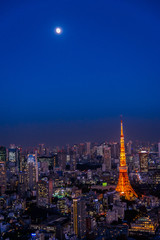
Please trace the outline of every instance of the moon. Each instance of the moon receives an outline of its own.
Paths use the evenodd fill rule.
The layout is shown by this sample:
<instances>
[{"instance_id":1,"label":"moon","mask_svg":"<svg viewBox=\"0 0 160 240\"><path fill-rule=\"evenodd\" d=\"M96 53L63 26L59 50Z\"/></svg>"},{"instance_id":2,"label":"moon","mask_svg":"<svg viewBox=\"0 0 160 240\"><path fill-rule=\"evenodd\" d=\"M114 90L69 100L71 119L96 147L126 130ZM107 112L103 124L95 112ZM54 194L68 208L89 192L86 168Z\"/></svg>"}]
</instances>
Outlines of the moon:
<instances>
[{"instance_id":1,"label":"moon","mask_svg":"<svg viewBox=\"0 0 160 240\"><path fill-rule=\"evenodd\" d=\"M60 35L62 32L62 28L58 27L56 27L55 30L56 34Z\"/></svg>"}]
</instances>

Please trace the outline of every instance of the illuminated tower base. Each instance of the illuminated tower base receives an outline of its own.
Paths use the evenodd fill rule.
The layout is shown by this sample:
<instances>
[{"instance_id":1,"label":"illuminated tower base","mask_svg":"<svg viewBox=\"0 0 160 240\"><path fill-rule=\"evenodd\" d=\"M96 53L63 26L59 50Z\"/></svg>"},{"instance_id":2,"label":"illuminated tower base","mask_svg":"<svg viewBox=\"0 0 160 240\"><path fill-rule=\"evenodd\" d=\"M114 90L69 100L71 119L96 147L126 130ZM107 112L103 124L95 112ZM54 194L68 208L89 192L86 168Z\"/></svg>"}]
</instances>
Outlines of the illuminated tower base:
<instances>
[{"instance_id":1,"label":"illuminated tower base","mask_svg":"<svg viewBox=\"0 0 160 240\"><path fill-rule=\"evenodd\" d=\"M133 200L138 197L134 190L133 189L130 183L128 175L127 166L123 167L119 167L119 176L118 185L117 183L116 191L120 193L120 196L122 196L127 200Z\"/></svg>"}]
</instances>

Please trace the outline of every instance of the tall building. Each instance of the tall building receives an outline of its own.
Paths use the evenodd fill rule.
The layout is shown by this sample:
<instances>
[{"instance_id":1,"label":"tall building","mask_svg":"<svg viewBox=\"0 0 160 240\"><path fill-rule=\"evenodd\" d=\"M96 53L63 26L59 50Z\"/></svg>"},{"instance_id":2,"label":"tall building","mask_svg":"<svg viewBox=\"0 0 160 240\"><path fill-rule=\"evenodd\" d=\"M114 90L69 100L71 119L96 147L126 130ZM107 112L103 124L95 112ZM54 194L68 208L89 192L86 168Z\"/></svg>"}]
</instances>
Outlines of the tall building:
<instances>
[{"instance_id":1,"label":"tall building","mask_svg":"<svg viewBox=\"0 0 160 240\"><path fill-rule=\"evenodd\" d=\"M55 170L59 165L58 162L58 156L59 155L55 154L53 156L53 166Z\"/></svg>"},{"instance_id":2,"label":"tall building","mask_svg":"<svg viewBox=\"0 0 160 240\"><path fill-rule=\"evenodd\" d=\"M0 146L0 162L6 162L6 148L4 146Z\"/></svg>"},{"instance_id":3,"label":"tall building","mask_svg":"<svg viewBox=\"0 0 160 240\"><path fill-rule=\"evenodd\" d=\"M0 162L0 196L1 196L5 193L6 189L6 171L5 162Z\"/></svg>"},{"instance_id":4,"label":"tall building","mask_svg":"<svg viewBox=\"0 0 160 240\"><path fill-rule=\"evenodd\" d=\"M90 142L86 142L86 155L90 155L91 151L91 143Z\"/></svg>"},{"instance_id":5,"label":"tall building","mask_svg":"<svg viewBox=\"0 0 160 240\"><path fill-rule=\"evenodd\" d=\"M18 189L20 196L24 196L24 195L27 190L27 173L25 172L19 172L18 177L19 175L18 188Z\"/></svg>"},{"instance_id":6,"label":"tall building","mask_svg":"<svg viewBox=\"0 0 160 240\"><path fill-rule=\"evenodd\" d=\"M32 191L35 191L36 189L36 170L35 166L33 162L31 162L27 164L27 181L28 189Z\"/></svg>"},{"instance_id":7,"label":"tall building","mask_svg":"<svg viewBox=\"0 0 160 240\"><path fill-rule=\"evenodd\" d=\"M147 151L142 151L140 152L139 153L140 168L140 171L143 172L148 172L148 157L149 155Z\"/></svg>"},{"instance_id":8,"label":"tall building","mask_svg":"<svg viewBox=\"0 0 160 240\"><path fill-rule=\"evenodd\" d=\"M38 164L39 162L41 166L41 163L48 163L48 167L51 171L53 168L54 163L53 165L54 161L54 157L52 156L38 156L37 159L38 157L37 161L38 159Z\"/></svg>"},{"instance_id":9,"label":"tall building","mask_svg":"<svg viewBox=\"0 0 160 240\"><path fill-rule=\"evenodd\" d=\"M18 168L18 172L21 171L22 167L22 148L21 147L17 147L17 162Z\"/></svg>"},{"instance_id":10,"label":"tall building","mask_svg":"<svg viewBox=\"0 0 160 240\"><path fill-rule=\"evenodd\" d=\"M38 169L37 156L37 152L34 153L36 154L28 154L27 163L27 177L28 187L31 191L35 191L36 189L36 184L38 181Z\"/></svg>"},{"instance_id":11,"label":"tall building","mask_svg":"<svg viewBox=\"0 0 160 240\"><path fill-rule=\"evenodd\" d=\"M11 144L8 151L8 167L10 171L11 174L16 174L18 171L18 152L16 146L13 144Z\"/></svg>"},{"instance_id":12,"label":"tall building","mask_svg":"<svg viewBox=\"0 0 160 240\"><path fill-rule=\"evenodd\" d=\"M38 181L37 186L37 204L38 206L42 206L45 207L51 203L51 199L53 192L53 188L52 179L48 180L49 179L45 179Z\"/></svg>"},{"instance_id":13,"label":"tall building","mask_svg":"<svg viewBox=\"0 0 160 240\"><path fill-rule=\"evenodd\" d=\"M116 143L111 144L111 157L115 159L119 158L120 148L119 143L118 143L114 142Z\"/></svg>"},{"instance_id":14,"label":"tall building","mask_svg":"<svg viewBox=\"0 0 160 240\"><path fill-rule=\"evenodd\" d=\"M39 148L38 151L39 155L43 156L45 153L45 151L44 144L39 144Z\"/></svg>"},{"instance_id":15,"label":"tall building","mask_svg":"<svg viewBox=\"0 0 160 240\"><path fill-rule=\"evenodd\" d=\"M103 146L101 145L97 147L97 156L103 156Z\"/></svg>"},{"instance_id":16,"label":"tall building","mask_svg":"<svg viewBox=\"0 0 160 240\"><path fill-rule=\"evenodd\" d=\"M71 170L75 171L76 169L76 154L73 152L71 156L70 167L71 165Z\"/></svg>"},{"instance_id":17,"label":"tall building","mask_svg":"<svg viewBox=\"0 0 160 240\"><path fill-rule=\"evenodd\" d=\"M106 170L111 170L111 148L109 147L104 147L104 163L106 167Z\"/></svg>"},{"instance_id":18,"label":"tall building","mask_svg":"<svg viewBox=\"0 0 160 240\"><path fill-rule=\"evenodd\" d=\"M58 152L58 156L57 156L59 161L59 165L61 169L61 170L65 170L66 166L66 153L62 151L63 152Z\"/></svg>"},{"instance_id":19,"label":"tall building","mask_svg":"<svg viewBox=\"0 0 160 240\"><path fill-rule=\"evenodd\" d=\"M80 143L78 147L78 152L80 156L84 155L85 153L85 144L84 143Z\"/></svg>"},{"instance_id":20,"label":"tall building","mask_svg":"<svg viewBox=\"0 0 160 240\"><path fill-rule=\"evenodd\" d=\"M79 238L82 239L85 237L86 231L86 203L84 198L77 198L73 199L73 227L75 235Z\"/></svg>"},{"instance_id":21,"label":"tall building","mask_svg":"<svg viewBox=\"0 0 160 240\"><path fill-rule=\"evenodd\" d=\"M131 155L132 153L132 141L129 141L127 144L127 154Z\"/></svg>"},{"instance_id":22,"label":"tall building","mask_svg":"<svg viewBox=\"0 0 160 240\"><path fill-rule=\"evenodd\" d=\"M25 167L26 161L26 157L24 154L23 156L21 152L20 159L20 164L19 168L20 166L19 171L22 172L23 172Z\"/></svg>"},{"instance_id":23,"label":"tall building","mask_svg":"<svg viewBox=\"0 0 160 240\"><path fill-rule=\"evenodd\" d=\"M126 164L125 146L124 143L123 125L122 120L121 119L121 129L120 146L120 159L119 174L119 178L118 183L116 189L116 191L120 193L120 197L121 196L125 197L125 199L130 200L132 200L138 197L134 190L133 189L130 183L128 175L128 168Z\"/></svg>"}]
</instances>

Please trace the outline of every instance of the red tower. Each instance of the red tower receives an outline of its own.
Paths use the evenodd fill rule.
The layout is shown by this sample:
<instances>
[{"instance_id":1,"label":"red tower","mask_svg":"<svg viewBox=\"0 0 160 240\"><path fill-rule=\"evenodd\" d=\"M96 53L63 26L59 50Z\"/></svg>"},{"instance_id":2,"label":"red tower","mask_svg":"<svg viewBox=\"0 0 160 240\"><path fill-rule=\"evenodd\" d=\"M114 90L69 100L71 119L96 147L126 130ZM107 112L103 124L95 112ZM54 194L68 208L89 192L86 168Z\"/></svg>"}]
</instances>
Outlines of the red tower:
<instances>
[{"instance_id":1,"label":"red tower","mask_svg":"<svg viewBox=\"0 0 160 240\"><path fill-rule=\"evenodd\" d=\"M120 159L119 174L119 178L118 183L116 189L116 191L120 193L120 196L124 196L126 200L133 200L138 197L134 190L133 189L130 183L128 175L128 168L126 164L125 146L124 143L123 125L122 120L121 119L121 129L120 146Z\"/></svg>"}]
</instances>

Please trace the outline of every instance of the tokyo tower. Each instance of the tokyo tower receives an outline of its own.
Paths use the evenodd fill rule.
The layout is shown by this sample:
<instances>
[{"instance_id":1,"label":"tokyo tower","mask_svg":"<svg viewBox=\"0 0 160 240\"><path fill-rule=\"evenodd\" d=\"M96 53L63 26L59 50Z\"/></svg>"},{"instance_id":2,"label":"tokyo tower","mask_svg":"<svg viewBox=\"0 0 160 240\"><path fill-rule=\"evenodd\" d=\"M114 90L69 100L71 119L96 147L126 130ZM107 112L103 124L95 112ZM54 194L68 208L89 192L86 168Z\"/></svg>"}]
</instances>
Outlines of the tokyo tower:
<instances>
[{"instance_id":1,"label":"tokyo tower","mask_svg":"<svg viewBox=\"0 0 160 240\"><path fill-rule=\"evenodd\" d=\"M121 129L120 146L120 159L119 174L119 178L118 183L116 189L117 193L118 191L120 195L121 196L125 197L126 200L133 200L138 197L138 196L133 189L130 183L128 175L128 168L126 164L125 146L124 143L123 125L122 120L121 119Z\"/></svg>"}]
</instances>

